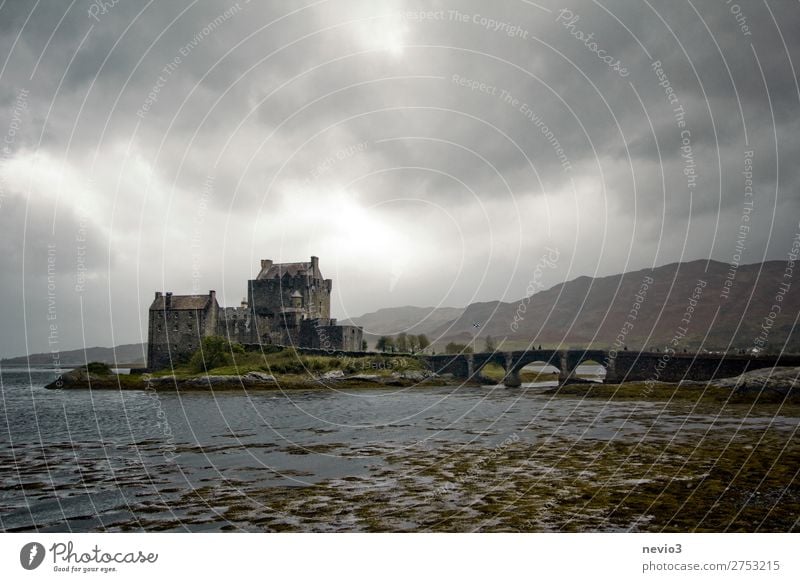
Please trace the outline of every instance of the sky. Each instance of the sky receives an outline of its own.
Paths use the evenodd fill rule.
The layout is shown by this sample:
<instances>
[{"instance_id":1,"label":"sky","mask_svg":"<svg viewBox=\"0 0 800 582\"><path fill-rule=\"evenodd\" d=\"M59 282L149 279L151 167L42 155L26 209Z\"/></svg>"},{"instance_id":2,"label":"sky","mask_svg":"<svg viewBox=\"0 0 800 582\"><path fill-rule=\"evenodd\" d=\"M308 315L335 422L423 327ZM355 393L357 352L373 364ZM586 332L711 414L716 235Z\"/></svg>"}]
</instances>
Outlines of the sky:
<instances>
[{"instance_id":1,"label":"sky","mask_svg":"<svg viewBox=\"0 0 800 582\"><path fill-rule=\"evenodd\" d=\"M508 1L213 1L77 0L60 2L0 0L0 294L0 356L146 341L146 314L155 290L202 294L214 288L222 305L238 305L263 259L292 262L319 256L323 275L334 280L333 315L344 319L394 305L463 306L473 302L520 299L527 291L583 276L602 276L697 258L746 263L785 258L799 229L799 126L800 6L795 2L735 2Z\"/></svg>"}]
</instances>

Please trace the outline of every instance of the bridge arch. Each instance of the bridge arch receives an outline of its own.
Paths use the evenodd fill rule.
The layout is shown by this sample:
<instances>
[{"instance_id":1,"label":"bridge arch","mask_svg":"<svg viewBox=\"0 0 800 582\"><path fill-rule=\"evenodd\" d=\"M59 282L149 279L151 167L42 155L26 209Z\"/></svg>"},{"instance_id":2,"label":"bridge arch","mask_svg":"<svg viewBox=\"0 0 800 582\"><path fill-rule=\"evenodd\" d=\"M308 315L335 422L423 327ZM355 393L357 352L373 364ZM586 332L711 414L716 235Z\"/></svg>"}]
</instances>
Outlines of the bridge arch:
<instances>
[{"instance_id":1,"label":"bridge arch","mask_svg":"<svg viewBox=\"0 0 800 582\"><path fill-rule=\"evenodd\" d=\"M602 381L605 382L615 379L614 361L609 356L608 352L603 350L571 350L566 353L566 362L563 371L565 381L575 376L579 366L587 364L596 364L604 369Z\"/></svg>"},{"instance_id":2,"label":"bridge arch","mask_svg":"<svg viewBox=\"0 0 800 582\"><path fill-rule=\"evenodd\" d=\"M560 380L563 375L563 360L561 352L554 350L532 350L528 351L512 352L507 354L506 363L506 376L505 385L511 387L521 386L521 380L520 373L525 367L531 364L541 364L554 367L559 371L558 376Z\"/></svg>"},{"instance_id":3,"label":"bridge arch","mask_svg":"<svg viewBox=\"0 0 800 582\"><path fill-rule=\"evenodd\" d=\"M571 378L579 378L582 382L583 380L592 381L597 381L604 383L609 374L608 370L610 362L609 361L597 360L593 358L588 358L580 361L572 371ZM589 368L595 368L591 372L587 370L580 371L580 367Z\"/></svg>"},{"instance_id":4,"label":"bridge arch","mask_svg":"<svg viewBox=\"0 0 800 582\"><path fill-rule=\"evenodd\" d=\"M493 352L491 353L480 353L472 356L472 364L473 374L475 378L491 382L503 382L508 372L506 354L502 352Z\"/></svg>"},{"instance_id":5,"label":"bridge arch","mask_svg":"<svg viewBox=\"0 0 800 582\"><path fill-rule=\"evenodd\" d=\"M480 371L488 364L495 363L506 371L503 383L509 386L521 386L519 372L531 363L544 363L558 368L560 384L568 380L582 363L593 360L606 369L605 383L618 383L624 381L644 381L651 379L659 381L703 380L735 376L749 370L782 366L800 366L800 354L766 354L755 356L751 354L707 354L667 352L654 353L633 351L609 352L601 350L576 349L572 350L542 350L446 355L424 355L416 356L425 362L429 369L439 374L451 374L455 377L466 380L480 377Z\"/></svg>"},{"instance_id":6,"label":"bridge arch","mask_svg":"<svg viewBox=\"0 0 800 582\"><path fill-rule=\"evenodd\" d=\"M529 362L515 368L516 371L519 375L522 382L529 382L533 381L538 382L556 380L561 376L561 370L559 366L553 363L542 360Z\"/></svg>"}]
</instances>

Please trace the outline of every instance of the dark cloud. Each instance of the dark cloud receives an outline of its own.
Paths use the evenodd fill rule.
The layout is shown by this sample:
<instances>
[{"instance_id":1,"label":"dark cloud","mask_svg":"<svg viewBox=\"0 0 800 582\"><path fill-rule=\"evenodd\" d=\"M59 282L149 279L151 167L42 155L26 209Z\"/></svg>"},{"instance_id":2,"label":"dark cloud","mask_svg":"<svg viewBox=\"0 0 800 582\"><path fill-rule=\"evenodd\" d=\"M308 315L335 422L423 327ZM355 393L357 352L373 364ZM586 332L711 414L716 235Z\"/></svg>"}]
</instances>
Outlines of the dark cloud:
<instances>
[{"instance_id":1,"label":"dark cloud","mask_svg":"<svg viewBox=\"0 0 800 582\"><path fill-rule=\"evenodd\" d=\"M800 61L800 11L793 2L743 6L738 20L725 3L579 2L571 3L572 21L555 2L458 3L349 0L314 3L183 1L166 3L122 1L92 19L89 1L74 4L5 2L0 10L0 53L9 57L0 82L0 141L12 126L14 135L0 164L3 226L4 318L17 332L4 335L3 354L46 348L46 306L35 290L41 281L41 245L54 238L60 249L74 249L77 229L91 232L91 275L86 295L62 292L63 313L80 314L80 300L93 299L84 315L88 344L141 340L143 316L154 289L218 289L228 303L237 303L260 258L295 260L320 254L326 275L336 278L336 309L342 317L402 304L456 304L522 296L544 245L559 246L563 260L544 283L698 258L731 259L742 212L744 151L754 150L755 210L745 258L781 258L798 228L798 89L791 65ZM658 60L686 115L681 128L653 66ZM689 189L681 132L688 129L697 186ZM80 321L64 314L63 341L80 342ZM74 257L60 261L63 290L75 276ZM596 50L625 67L625 76L601 60ZM26 92L26 111L14 113L21 89Z\"/></svg>"}]
</instances>

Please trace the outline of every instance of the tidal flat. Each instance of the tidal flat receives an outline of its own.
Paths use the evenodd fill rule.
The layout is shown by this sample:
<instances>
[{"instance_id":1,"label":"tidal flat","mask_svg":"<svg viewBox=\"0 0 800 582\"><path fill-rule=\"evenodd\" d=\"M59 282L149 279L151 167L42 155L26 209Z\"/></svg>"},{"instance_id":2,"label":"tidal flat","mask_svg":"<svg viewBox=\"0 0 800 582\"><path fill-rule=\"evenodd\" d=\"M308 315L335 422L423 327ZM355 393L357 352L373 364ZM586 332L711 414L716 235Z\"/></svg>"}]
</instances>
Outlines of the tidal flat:
<instances>
[{"instance_id":1,"label":"tidal flat","mask_svg":"<svg viewBox=\"0 0 800 582\"><path fill-rule=\"evenodd\" d=\"M636 399L591 398L562 391L553 395L554 382L531 383L514 390L500 386L362 387L357 390L229 391L220 394L116 390L44 390L54 376L53 370L3 370L2 420L9 439L0 445L0 525L4 531L432 531L455 532L627 531L799 531L800 506L800 447L797 439L800 411L792 404L720 402L701 398L668 399L656 391Z\"/></svg>"},{"instance_id":2,"label":"tidal flat","mask_svg":"<svg viewBox=\"0 0 800 582\"><path fill-rule=\"evenodd\" d=\"M327 480L308 487L255 487L243 482L226 482L200 488L182 496L172 508L192 515L191 507L213 506L219 510L224 530L269 531L366 531L375 532L420 531L462 532L623 531L679 532L760 531L780 532L797 531L800 512L800 488L797 484L800 447L779 431L768 435L758 430L741 430L731 439L718 435L661 443L553 439L537 444L514 442L498 449L441 446L419 453L398 453L376 448L361 453L385 457L390 467L371 471L369 475ZM137 528L172 530L182 526L181 520L138 523ZM351 450L347 445L325 449L327 455Z\"/></svg>"}]
</instances>

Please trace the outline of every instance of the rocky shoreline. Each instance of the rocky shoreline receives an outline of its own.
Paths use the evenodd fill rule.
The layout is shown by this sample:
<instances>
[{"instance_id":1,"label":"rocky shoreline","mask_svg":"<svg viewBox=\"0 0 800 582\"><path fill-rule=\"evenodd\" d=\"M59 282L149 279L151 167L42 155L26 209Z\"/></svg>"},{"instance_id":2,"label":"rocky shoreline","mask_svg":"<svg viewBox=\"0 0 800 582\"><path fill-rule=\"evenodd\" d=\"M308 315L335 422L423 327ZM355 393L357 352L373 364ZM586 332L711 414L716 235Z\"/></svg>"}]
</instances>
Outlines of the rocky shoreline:
<instances>
[{"instance_id":1,"label":"rocky shoreline","mask_svg":"<svg viewBox=\"0 0 800 582\"><path fill-rule=\"evenodd\" d=\"M463 382L449 374L441 375L425 370L408 370L386 374L346 374L339 369L318 375L275 375L255 370L238 375L165 375L139 374L123 375L89 372L85 366L63 374L45 387L49 389L192 391L318 389L322 388L345 389L385 387L442 386ZM613 384L579 381L545 390L544 393L556 397L568 397L603 398L613 400L700 400L736 403L783 403L800 404L800 368L788 367L756 370L735 377L713 380L708 382L684 381L679 383L639 382ZM479 381L469 385L482 385Z\"/></svg>"},{"instance_id":2,"label":"rocky shoreline","mask_svg":"<svg viewBox=\"0 0 800 582\"><path fill-rule=\"evenodd\" d=\"M63 374L44 388L54 390L90 389L95 390L139 390L176 391L261 389L269 390L336 388L380 387L444 386L454 382L452 375L440 375L427 371L411 370L384 375L372 374L357 374L347 375L338 370L317 376L282 376L253 371L238 375L207 375L187 376L139 374L125 375L93 373L82 367Z\"/></svg>"}]
</instances>

